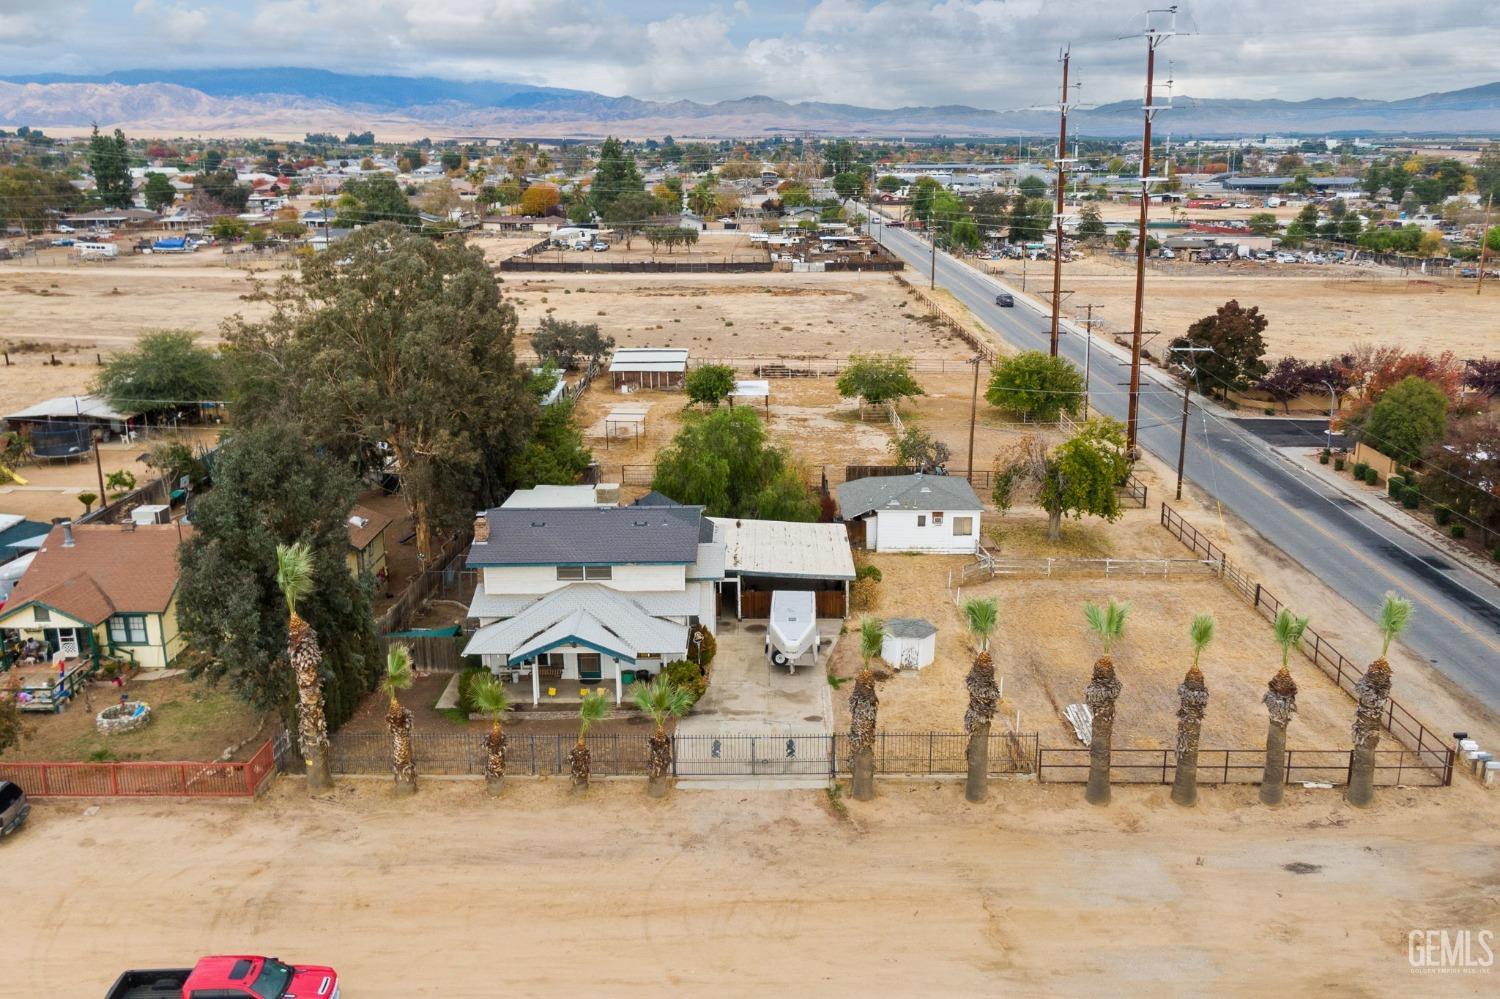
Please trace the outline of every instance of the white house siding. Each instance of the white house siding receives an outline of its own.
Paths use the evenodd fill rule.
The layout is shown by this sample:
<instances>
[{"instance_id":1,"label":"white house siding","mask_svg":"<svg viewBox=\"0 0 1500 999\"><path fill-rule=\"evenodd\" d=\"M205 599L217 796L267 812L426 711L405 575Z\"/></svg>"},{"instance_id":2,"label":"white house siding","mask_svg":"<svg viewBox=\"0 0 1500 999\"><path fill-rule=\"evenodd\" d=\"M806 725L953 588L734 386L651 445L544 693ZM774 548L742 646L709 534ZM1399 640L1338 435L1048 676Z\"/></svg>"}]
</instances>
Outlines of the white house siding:
<instances>
[{"instance_id":1,"label":"white house siding","mask_svg":"<svg viewBox=\"0 0 1500 999\"><path fill-rule=\"evenodd\" d=\"M913 551L947 553L972 553L978 540L980 527L980 511L932 511L880 510L873 518L866 518L867 547L883 552ZM966 534L954 535L954 518L969 518L969 529ZM941 523L934 522L941 515Z\"/></svg>"},{"instance_id":2,"label":"white house siding","mask_svg":"<svg viewBox=\"0 0 1500 999\"><path fill-rule=\"evenodd\" d=\"M501 595L518 594L543 595L562 588L577 580L557 580L556 566L518 566L498 567L490 566L483 569L484 589L486 593ZM611 579L588 580L621 592L660 592L682 591L685 587L685 565L613 565Z\"/></svg>"},{"instance_id":3,"label":"white house siding","mask_svg":"<svg viewBox=\"0 0 1500 999\"><path fill-rule=\"evenodd\" d=\"M698 583L700 595L700 607L698 615L699 621L705 625L711 634L717 634L717 592L713 582L703 581Z\"/></svg>"}]
</instances>

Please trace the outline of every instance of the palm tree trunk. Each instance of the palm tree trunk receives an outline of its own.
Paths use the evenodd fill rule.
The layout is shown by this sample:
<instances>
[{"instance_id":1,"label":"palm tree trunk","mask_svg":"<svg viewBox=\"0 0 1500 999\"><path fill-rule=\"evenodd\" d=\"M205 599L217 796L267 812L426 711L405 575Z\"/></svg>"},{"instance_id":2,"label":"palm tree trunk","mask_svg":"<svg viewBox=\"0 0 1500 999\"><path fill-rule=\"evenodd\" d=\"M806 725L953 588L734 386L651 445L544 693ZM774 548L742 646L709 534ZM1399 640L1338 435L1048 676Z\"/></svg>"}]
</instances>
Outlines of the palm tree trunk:
<instances>
[{"instance_id":1,"label":"palm tree trunk","mask_svg":"<svg viewBox=\"0 0 1500 999\"><path fill-rule=\"evenodd\" d=\"M1268 710L1269 720L1264 771L1259 796L1262 803L1269 805L1279 805L1283 800L1286 777L1286 735L1289 724L1296 710L1296 686L1284 665L1270 682L1263 701Z\"/></svg>"},{"instance_id":2,"label":"palm tree trunk","mask_svg":"<svg viewBox=\"0 0 1500 999\"><path fill-rule=\"evenodd\" d=\"M1183 683L1178 688L1180 703L1178 714L1179 722L1177 737L1176 767L1171 798L1177 804L1187 807L1195 806L1197 798L1197 771L1202 723L1208 698L1208 694L1201 672L1195 664L1189 671Z\"/></svg>"},{"instance_id":3,"label":"palm tree trunk","mask_svg":"<svg viewBox=\"0 0 1500 999\"><path fill-rule=\"evenodd\" d=\"M409 795L416 791L416 776L412 748L412 713L392 700L387 716L388 726L392 735L393 769L396 794Z\"/></svg>"},{"instance_id":4,"label":"palm tree trunk","mask_svg":"<svg viewBox=\"0 0 1500 999\"><path fill-rule=\"evenodd\" d=\"M969 735L966 751L967 773L965 788L965 799L972 803L982 802L987 794L989 763L989 736L999 694L994 675L993 659L987 651L980 651L966 679L969 701L965 716L965 728Z\"/></svg>"},{"instance_id":5,"label":"palm tree trunk","mask_svg":"<svg viewBox=\"0 0 1500 999\"><path fill-rule=\"evenodd\" d=\"M1116 702L1122 688L1109 657L1105 655L1096 662L1091 681L1086 690L1085 700L1092 713L1090 748L1090 767L1085 799L1092 804L1108 804L1111 796L1110 776L1112 727L1115 716Z\"/></svg>"},{"instance_id":6,"label":"palm tree trunk","mask_svg":"<svg viewBox=\"0 0 1500 999\"><path fill-rule=\"evenodd\" d=\"M989 720L978 724L970 731L966 748L967 773L965 787L965 799L973 804L984 801L987 795L989 764L989 741L991 726Z\"/></svg>"},{"instance_id":7,"label":"palm tree trunk","mask_svg":"<svg viewBox=\"0 0 1500 999\"><path fill-rule=\"evenodd\" d=\"M506 751L507 739L499 722L495 720L486 740L486 756L484 772L488 794L499 795L502 789L506 762Z\"/></svg>"},{"instance_id":8,"label":"palm tree trunk","mask_svg":"<svg viewBox=\"0 0 1500 999\"><path fill-rule=\"evenodd\" d=\"M589 783L591 772L591 751L584 740L580 739L569 752L571 782L574 789L581 790L586 789Z\"/></svg>"},{"instance_id":9,"label":"palm tree trunk","mask_svg":"<svg viewBox=\"0 0 1500 999\"><path fill-rule=\"evenodd\" d=\"M296 678L299 702L298 736L300 748L306 765L307 787L311 794L331 788L329 745L320 673L321 653L314 630L300 615L294 614L290 618L288 636L288 656Z\"/></svg>"},{"instance_id":10,"label":"palm tree trunk","mask_svg":"<svg viewBox=\"0 0 1500 999\"><path fill-rule=\"evenodd\" d=\"M878 702L873 676L868 669L862 669L856 678L850 697L851 722L850 743L852 762L852 795L856 801L871 801L875 795L873 744L877 722Z\"/></svg>"},{"instance_id":11,"label":"palm tree trunk","mask_svg":"<svg viewBox=\"0 0 1500 999\"><path fill-rule=\"evenodd\" d=\"M1357 807L1367 807L1373 802L1376 754L1391 686L1391 669L1383 657L1373 662L1356 687L1358 705L1352 732L1354 748L1349 784L1345 796L1348 803Z\"/></svg>"},{"instance_id":12,"label":"palm tree trunk","mask_svg":"<svg viewBox=\"0 0 1500 999\"><path fill-rule=\"evenodd\" d=\"M648 740L648 795L654 798L665 797L669 786L672 763L672 745L670 739L660 727Z\"/></svg>"}]
</instances>

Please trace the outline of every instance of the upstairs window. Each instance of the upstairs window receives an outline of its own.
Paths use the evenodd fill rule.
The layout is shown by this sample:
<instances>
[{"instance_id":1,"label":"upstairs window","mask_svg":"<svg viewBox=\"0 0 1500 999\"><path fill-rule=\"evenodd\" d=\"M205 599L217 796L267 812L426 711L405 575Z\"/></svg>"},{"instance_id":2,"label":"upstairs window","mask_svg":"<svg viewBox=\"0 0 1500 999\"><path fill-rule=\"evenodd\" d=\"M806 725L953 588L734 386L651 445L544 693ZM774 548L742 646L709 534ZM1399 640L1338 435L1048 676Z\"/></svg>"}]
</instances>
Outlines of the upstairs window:
<instances>
[{"instance_id":1,"label":"upstairs window","mask_svg":"<svg viewBox=\"0 0 1500 999\"><path fill-rule=\"evenodd\" d=\"M560 581L578 581L584 579L584 570L582 566L560 566L556 566L556 579Z\"/></svg>"},{"instance_id":2,"label":"upstairs window","mask_svg":"<svg viewBox=\"0 0 1500 999\"><path fill-rule=\"evenodd\" d=\"M612 566L605 565L603 566L588 566L584 568L584 578L588 580L607 580L612 579Z\"/></svg>"}]
</instances>

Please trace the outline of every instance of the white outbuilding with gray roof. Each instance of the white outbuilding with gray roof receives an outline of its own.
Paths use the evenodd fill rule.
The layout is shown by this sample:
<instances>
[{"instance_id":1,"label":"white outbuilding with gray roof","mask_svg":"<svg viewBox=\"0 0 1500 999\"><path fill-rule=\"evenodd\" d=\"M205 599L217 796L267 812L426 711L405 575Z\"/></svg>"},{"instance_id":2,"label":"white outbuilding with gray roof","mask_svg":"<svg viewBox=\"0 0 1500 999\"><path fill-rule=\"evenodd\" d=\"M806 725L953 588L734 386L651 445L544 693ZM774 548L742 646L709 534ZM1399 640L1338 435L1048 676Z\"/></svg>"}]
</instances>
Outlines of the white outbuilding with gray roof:
<instances>
[{"instance_id":1,"label":"white outbuilding with gray roof","mask_svg":"<svg viewBox=\"0 0 1500 999\"><path fill-rule=\"evenodd\" d=\"M982 504L966 478L918 474L870 477L845 482L837 487L840 513L846 523L862 523L864 548L881 552L920 552L970 554L979 546Z\"/></svg>"}]
</instances>

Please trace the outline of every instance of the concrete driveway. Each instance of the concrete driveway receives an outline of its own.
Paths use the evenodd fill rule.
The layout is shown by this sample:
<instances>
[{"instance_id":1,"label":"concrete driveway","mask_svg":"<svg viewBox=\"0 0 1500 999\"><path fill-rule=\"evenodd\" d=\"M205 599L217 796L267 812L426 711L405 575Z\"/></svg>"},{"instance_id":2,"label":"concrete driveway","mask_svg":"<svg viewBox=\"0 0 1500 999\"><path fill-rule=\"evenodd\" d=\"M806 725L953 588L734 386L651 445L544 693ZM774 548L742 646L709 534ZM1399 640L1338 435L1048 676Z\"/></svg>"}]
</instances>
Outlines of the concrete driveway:
<instances>
[{"instance_id":1,"label":"concrete driveway","mask_svg":"<svg viewBox=\"0 0 1500 999\"><path fill-rule=\"evenodd\" d=\"M708 690L689 715L676 726L679 734L829 734L832 730L832 700L824 666L833 647L829 639L837 640L842 621L818 620L819 632L823 639L818 666L799 666L793 675L784 667L772 667L764 653L766 625L764 621L725 621L716 635L718 646Z\"/></svg>"}]
</instances>

